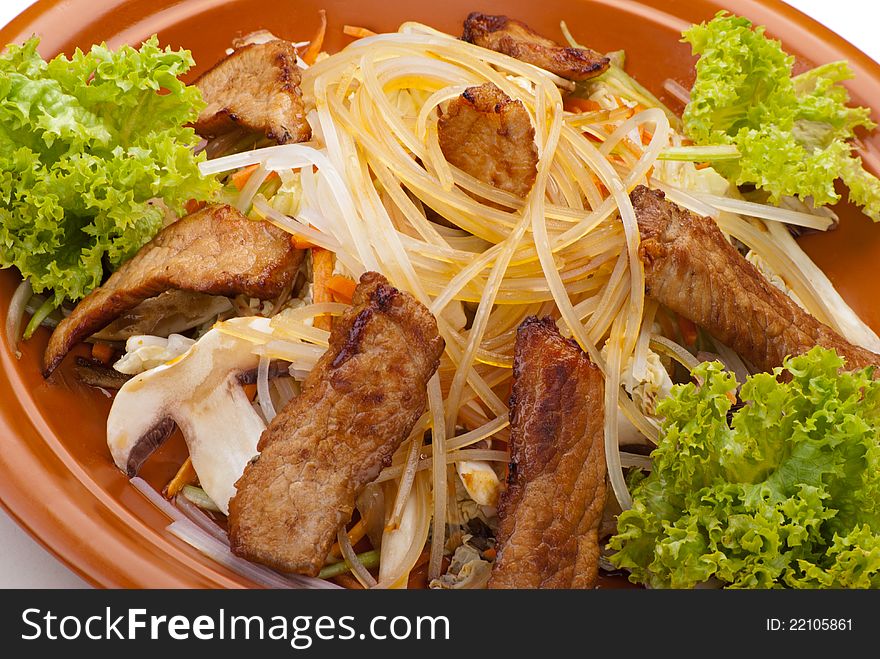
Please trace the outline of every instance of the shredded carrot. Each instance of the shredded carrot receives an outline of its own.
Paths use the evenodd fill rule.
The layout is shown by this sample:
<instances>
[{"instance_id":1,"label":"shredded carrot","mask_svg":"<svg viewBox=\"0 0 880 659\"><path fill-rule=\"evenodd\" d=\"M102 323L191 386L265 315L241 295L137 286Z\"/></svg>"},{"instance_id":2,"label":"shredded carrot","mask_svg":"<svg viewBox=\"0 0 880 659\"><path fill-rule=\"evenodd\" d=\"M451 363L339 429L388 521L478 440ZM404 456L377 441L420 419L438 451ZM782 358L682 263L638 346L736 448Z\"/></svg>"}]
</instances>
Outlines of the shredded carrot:
<instances>
[{"instance_id":1,"label":"shredded carrot","mask_svg":"<svg viewBox=\"0 0 880 659\"><path fill-rule=\"evenodd\" d=\"M701 170L709 167L711 163L707 162L700 162L695 164L695 168L698 170Z\"/></svg>"},{"instance_id":2,"label":"shredded carrot","mask_svg":"<svg viewBox=\"0 0 880 659\"><path fill-rule=\"evenodd\" d=\"M327 284L333 275L333 253L320 247L315 247L311 249L312 257L313 286L312 291L313 303L333 302L333 295ZM329 331L332 329L332 318L327 315L315 316L314 323L315 327Z\"/></svg>"},{"instance_id":3,"label":"shredded carrot","mask_svg":"<svg viewBox=\"0 0 880 659\"><path fill-rule=\"evenodd\" d=\"M304 237L294 234L290 238L290 242L294 248L303 250L308 249L314 248L316 246L313 244Z\"/></svg>"},{"instance_id":4,"label":"shredded carrot","mask_svg":"<svg viewBox=\"0 0 880 659\"><path fill-rule=\"evenodd\" d=\"M731 403L731 404L736 405L737 401L736 395L731 391L724 392Z\"/></svg>"},{"instance_id":5,"label":"shredded carrot","mask_svg":"<svg viewBox=\"0 0 880 659\"><path fill-rule=\"evenodd\" d=\"M176 495L187 485L191 485L197 482L197 475L192 464L191 458L187 457L185 461L172 479L166 486L163 493L166 498L172 498Z\"/></svg>"},{"instance_id":6,"label":"shredded carrot","mask_svg":"<svg viewBox=\"0 0 880 659\"><path fill-rule=\"evenodd\" d=\"M230 176L231 183L239 190L243 189L243 188L251 176L259 166L258 164L253 164L237 171Z\"/></svg>"},{"instance_id":7,"label":"shredded carrot","mask_svg":"<svg viewBox=\"0 0 880 659\"><path fill-rule=\"evenodd\" d=\"M697 339L697 329L695 324L688 319L680 315L677 318L679 328L681 332L683 342L687 345L691 346L695 344Z\"/></svg>"},{"instance_id":8,"label":"shredded carrot","mask_svg":"<svg viewBox=\"0 0 880 659\"><path fill-rule=\"evenodd\" d=\"M492 547L482 552L483 558L487 560L494 560L497 554L496 548Z\"/></svg>"},{"instance_id":9,"label":"shredded carrot","mask_svg":"<svg viewBox=\"0 0 880 659\"><path fill-rule=\"evenodd\" d=\"M243 189L247 182L260 165L254 164L239 170L230 176L230 180L235 187L240 191ZM273 171L267 176L266 181L272 180L273 178L278 176L277 172Z\"/></svg>"},{"instance_id":10,"label":"shredded carrot","mask_svg":"<svg viewBox=\"0 0 880 659\"><path fill-rule=\"evenodd\" d=\"M588 99L570 97L564 100L564 109L571 112L592 112L601 110L602 106L598 102Z\"/></svg>"},{"instance_id":11,"label":"shredded carrot","mask_svg":"<svg viewBox=\"0 0 880 659\"><path fill-rule=\"evenodd\" d=\"M256 384L243 384L242 388L247 398L252 401L255 398L257 390Z\"/></svg>"},{"instance_id":12,"label":"shredded carrot","mask_svg":"<svg viewBox=\"0 0 880 659\"><path fill-rule=\"evenodd\" d=\"M674 328L669 313L661 308L655 316L655 320L661 325L663 335L669 337L674 337Z\"/></svg>"},{"instance_id":13,"label":"shredded carrot","mask_svg":"<svg viewBox=\"0 0 880 659\"><path fill-rule=\"evenodd\" d=\"M202 201L191 199L186 202L185 207L187 214L192 214L205 207L208 204L204 201Z\"/></svg>"},{"instance_id":14,"label":"shredded carrot","mask_svg":"<svg viewBox=\"0 0 880 659\"><path fill-rule=\"evenodd\" d=\"M326 11L323 9L319 10L320 23L319 27L302 57L303 61L308 65L314 64L322 48L327 26Z\"/></svg>"},{"instance_id":15,"label":"shredded carrot","mask_svg":"<svg viewBox=\"0 0 880 659\"><path fill-rule=\"evenodd\" d=\"M408 589L422 589L427 588L428 584L427 575L428 577L428 564L430 556L430 551L424 551L417 560L409 574L407 586Z\"/></svg>"},{"instance_id":16,"label":"shredded carrot","mask_svg":"<svg viewBox=\"0 0 880 659\"><path fill-rule=\"evenodd\" d=\"M113 347L105 343L93 343L91 353L93 359L105 365L109 364L113 359L115 351Z\"/></svg>"},{"instance_id":17,"label":"shredded carrot","mask_svg":"<svg viewBox=\"0 0 880 659\"><path fill-rule=\"evenodd\" d=\"M356 285L355 281L348 277L340 275L335 275L330 277L327 283L327 287L330 291L334 301L349 304L351 303Z\"/></svg>"},{"instance_id":18,"label":"shredded carrot","mask_svg":"<svg viewBox=\"0 0 880 659\"><path fill-rule=\"evenodd\" d=\"M331 579L333 582L347 589L365 589L357 580L349 574L340 574Z\"/></svg>"},{"instance_id":19,"label":"shredded carrot","mask_svg":"<svg viewBox=\"0 0 880 659\"><path fill-rule=\"evenodd\" d=\"M375 36L377 33L373 31L363 27L348 25L343 25L343 33L349 36L358 38L362 38L371 36Z\"/></svg>"},{"instance_id":20,"label":"shredded carrot","mask_svg":"<svg viewBox=\"0 0 880 659\"><path fill-rule=\"evenodd\" d=\"M366 535L367 530L367 526L364 519L362 518L347 531L347 533L350 542L353 547ZM331 546L331 553L335 556L342 556L338 541Z\"/></svg>"}]
</instances>

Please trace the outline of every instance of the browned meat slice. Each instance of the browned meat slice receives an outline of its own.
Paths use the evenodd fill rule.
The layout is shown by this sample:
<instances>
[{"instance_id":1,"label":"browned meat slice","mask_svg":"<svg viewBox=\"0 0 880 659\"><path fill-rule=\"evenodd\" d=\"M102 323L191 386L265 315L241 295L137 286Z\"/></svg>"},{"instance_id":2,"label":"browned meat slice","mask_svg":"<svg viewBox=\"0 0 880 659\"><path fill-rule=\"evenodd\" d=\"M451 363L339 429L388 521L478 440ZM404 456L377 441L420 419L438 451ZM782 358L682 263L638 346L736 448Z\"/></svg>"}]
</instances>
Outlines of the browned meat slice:
<instances>
[{"instance_id":1,"label":"browned meat slice","mask_svg":"<svg viewBox=\"0 0 880 659\"><path fill-rule=\"evenodd\" d=\"M729 243L712 219L696 215L668 201L662 192L639 186L631 194L641 236L640 256L645 268L646 294L700 326L760 369L766 371L781 365L785 356L801 354L817 345L836 350L851 370L880 362L880 356L851 344L828 326L818 321L772 284Z\"/></svg>"},{"instance_id":2,"label":"browned meat slice","mask_svg":"<svg viewBox=\"0 0 880 659\"><path fill-rule=\"evenodd\" d=\"M538 154L534 139L535 133L528 114L521 101L509 99L495 84L487 83L480 86L468 88L462 95L450 102L438 121L439 145L448 162L485 183L522 197L526 196L534 183L537 171Z\"/></svg>"},{"instance_id":3,"label":"browned meat slice","mask_svg":"<svg viewBox=\"0 0 880 659\"><path fill-rule=\"evenodd\" d=\"M565 47L537 33L524 23L504 16L488 15L473 11L464 22L463 40L537 66L566 79L577 81L589 79L601 74L609 67L610 59L590 49Z\"/></svg>"},{"instance_id":4,"label":"browned meat slice","mask_svg":"<svg viewBox=\"0 0 880 659\"><path fill-rule=\"evenodd\" d=\"M511 462L507 489L502 493L498 510L499 524L497 536L499 551L489 584L489 588L593 588L597 582L599 553L598 530L605 503L604 405L603 400L604 381L602 374L575 342L561 337L553 320L530 317L519 326L515 345L513 383L510 412L511 428Z\"/></svg>"},{"instance_id":5,"label":"browned meat slice","mask_svg":"<svg viewBox=\"0 0 880 659\"><path fill-rule=\"evenodd\" d=\"M339 527L351 518L356 498L366 484L372 482L410 431L426 406L426 384L437 368L444 346L433 315L411 296L392 287L383 276L370 271L362 276L353 297L353 306L332 329L329 348L304 383L303 390L272 421L259 442L260 455L245 469L229 508L230 543L234 553L284 571L316 575L326 559Z\"/></svg>"},{"instance_id":6,"label":"browned meat slice","mask_svg":"<svg viewBox=\"0 0 880 659\"><path fill-rule=\"evenodd\" d=\"M250 220L228 205L211 205L166 227L115 272L104 284L87 295L54 330L44 356L44 376L48 377L77 342L106 326L118 316L168 289L178 289L218 295L245 294L262 299L277 297L295 276L302 258L302 251L292 247L288 234L267 222Z\"/></svg>"},{"instance_id":7,"label":"browned meat slice","mask_svg":"<svg viewBox=\"0 0 880 659\"><path fill-rule=\"evenodd\" d=\"M301 75L293 45L285 41L275 40L265 43L255 43L239 48L197 79L194 84L199 87L207 105L200 114L195 124L196 132L205 137L212 137L239 129L266 133L267 137L281 144L308 140L311 134L300 89Z\"/></svg>"}]
</instances>

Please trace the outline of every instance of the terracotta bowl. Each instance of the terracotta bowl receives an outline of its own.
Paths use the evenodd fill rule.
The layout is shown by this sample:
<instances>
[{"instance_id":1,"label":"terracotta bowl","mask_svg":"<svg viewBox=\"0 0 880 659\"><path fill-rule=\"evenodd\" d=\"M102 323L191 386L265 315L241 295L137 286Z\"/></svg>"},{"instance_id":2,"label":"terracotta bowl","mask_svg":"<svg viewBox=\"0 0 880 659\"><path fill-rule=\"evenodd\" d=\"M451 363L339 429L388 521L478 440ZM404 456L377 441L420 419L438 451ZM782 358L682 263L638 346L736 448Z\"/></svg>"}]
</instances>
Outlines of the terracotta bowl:
<instances>
[{"instance_id":1,"label":"terracotta bowl","mask_svg":"<svg viewBox=\"0 0 880 659\"><path fill-rule=\"evenodd\" d=\"M5 508L39 541L89 582L106 587L249 587L250 583L198 553L163 530L169 521L128 483L112 463L105 443L105 421L111 401L77 382L70 369L72 358L47 382L40 376L39 361L49 334L43 331L24 346L22 358L17 361L3 341L0 381L0 499ZM156 32L163 43L190 49L197 60L196 74L218 60L234 37L262 27L291 40L307 40L318 25L318 9L326 9L329 22L327 47L337 51L351 40L340 32L344 24L360 25L378 31L393 31L404 21L417 20L457 35L469 10L504 14L524 20L540 31L560 39L559 20L564 19L580 39L599 51L626 49L628 70L678 112L681 105L662 95L662 82L670 77L690 87L694 64L687 45L680 43L680 32L692 22L710 19L722 6L710 1L545 0L539 4L522 0L481 0L479 6L463 0L424 3L366 0L108 0L46 0L39 2L0 31L0 43L21 42L35 33L42 38L40 50L46 57L103 41L111 45L136 44ZM783 3L751 0L726 0L723 7L766 26L804 66L847 58L857 75L850 87L855 103L880 109L880 66L840 38ZM850 206L840 206L841 225L834 233L805 237L803 244L852 306L875 329L880 331L880 306L869 268L880 261L880 229ZM148 463L142 476L161 489L186 455L180 438L167 444ZM880 172L880 133L864 140L863 156L871 170ZM0 271L0 307L5 311L18 280L17 272Z\"/></svg>"}]
</instances>

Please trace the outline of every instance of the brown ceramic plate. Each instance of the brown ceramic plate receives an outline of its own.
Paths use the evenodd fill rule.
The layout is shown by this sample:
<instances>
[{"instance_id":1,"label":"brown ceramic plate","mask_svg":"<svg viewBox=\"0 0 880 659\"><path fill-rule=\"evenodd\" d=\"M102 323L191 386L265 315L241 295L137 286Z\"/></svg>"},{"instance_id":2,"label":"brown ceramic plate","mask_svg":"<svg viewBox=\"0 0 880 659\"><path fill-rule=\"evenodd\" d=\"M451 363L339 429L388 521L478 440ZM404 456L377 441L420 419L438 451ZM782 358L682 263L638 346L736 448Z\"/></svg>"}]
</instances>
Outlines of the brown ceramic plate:
<instances>
[{"instance_id":1,"label":"brown ceramic plate","mask_svg":"<svg viewBox=\"0 0 880 659\"><path fill-rule=\"evenodd\" d=\"M880 111L880 66L839 37L783 3L752 0L705 1L545 0L539 4L523 0L456 0L425 3L378 0L160 0L42 0L0 31L0 43L21 42L34 33L42 37L41 52L45 57L106 40L110 45L135 44L157 32L162 42L193 50L199 72L220 58L233 37L263 27L294 41L308 39L318 25L318 9L328 10L328 49L337 50L351 40L340 33L343 23L361 25L377 31L394 31L402 21L417 20L457 35L469 10L505 14L522 19L540 31L560 38L558 20L565 19L576 35L599 51L626 49L629 71L657 94L665 78L673 78L690 87L693 76L689 47L679 42L680 31L692 22L709 19L722 7L762 24L807 66L847 58L857 75L850 86L855 102ZM0 353L0 501L29 532L78 573L95 585L110 587L245 587L252 584L207 559L163 530L168 520L138 493L112 463L105 443L105 422L111 401L77 383L70 370L72 359L47 383L40 377L39 360L49 334L44 332L25 345L23 357L16 361L5 342ZM879 294L866 272L880 260L880 229L851 207L841 207L842 225L833 233L808 237L803 244L849 302L875 330L880 330ZM142 475L156 487L164 486L186 454L182 442L170 442L150 460ZM880 133L866 140L863 154L871 170L880 172ZM12 271L0 272L0 307L5 312L18 278Z\"/></svg>"}]
</instances>

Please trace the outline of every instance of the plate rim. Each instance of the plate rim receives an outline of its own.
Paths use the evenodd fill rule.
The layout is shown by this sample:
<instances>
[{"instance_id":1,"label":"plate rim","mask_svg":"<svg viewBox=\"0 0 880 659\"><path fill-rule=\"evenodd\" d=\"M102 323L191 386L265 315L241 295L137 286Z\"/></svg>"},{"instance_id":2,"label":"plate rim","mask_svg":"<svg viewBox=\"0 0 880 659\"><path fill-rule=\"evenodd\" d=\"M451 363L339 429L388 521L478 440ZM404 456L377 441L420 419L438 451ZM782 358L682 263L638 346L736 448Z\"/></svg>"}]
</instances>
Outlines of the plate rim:
<instances>
[{"instance_id":1,"label":"plate rim","mask_svg":"<svg viewBox=\"0 0 880 659\"><path fill-rule=\"evenodd\" d=\"M112 505L87 487L88 477L82 478L71 467L53 445L59 441L33 402L23 401L18 374L13 367L13 358L4 334L0 359L0 393L7 399L0 409L0 436L6 444L0 455L0 505L18 525L53 556L92 586L116 588L246 587L250 582L209 559L199 561L169 537L161 537L152 525L139 518L122 529L101 527L101 538L111 538L136 560L132 566L122 567L111 560L99 560L96 549L88 547L86 532L89 527L96 528L96 520L86 513L83 502L102 505L116 517L135 517L130 513L120 516L120 504ZM807 32L815 42L847 59L860 78L853 88L873 84L880 91L880 64L830 28L781 0L732 0L737 12L771 29L787 24ZM59 509L39 515L41 504L28 494L26 475L21 473L20 465L34 466L43 462L66 466L66 472L53 471L58 479L73 475L75 484L53 483L54 489L60 491L83 489L87 497L61 501ZM33 32L27 27L53 12L68 11L75 16L75 6L89 7L91 0L38 0L0 29L0 44L5 45ZM676 16L684 12L689 2L671 6L652 0L624 2L619 4L653 6ZM134 532L147 541L133 544L124 537ZM865 157L867 164L877 170L880 158ZM129 0L112 0L107 9L126 5ZM702 4L719 7L721 3L708 0ZM572 0L582 4L590 4L591 0ZM604 5L609 0L592 0ZM880 113L880 107L871 107L875 113Z\"/></svg>"}]
</instances>

